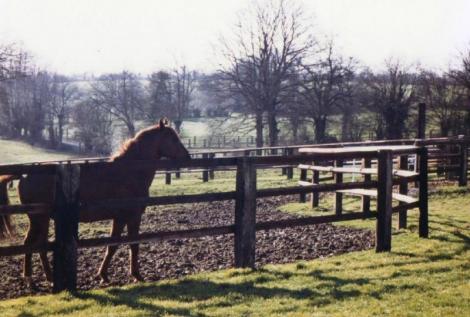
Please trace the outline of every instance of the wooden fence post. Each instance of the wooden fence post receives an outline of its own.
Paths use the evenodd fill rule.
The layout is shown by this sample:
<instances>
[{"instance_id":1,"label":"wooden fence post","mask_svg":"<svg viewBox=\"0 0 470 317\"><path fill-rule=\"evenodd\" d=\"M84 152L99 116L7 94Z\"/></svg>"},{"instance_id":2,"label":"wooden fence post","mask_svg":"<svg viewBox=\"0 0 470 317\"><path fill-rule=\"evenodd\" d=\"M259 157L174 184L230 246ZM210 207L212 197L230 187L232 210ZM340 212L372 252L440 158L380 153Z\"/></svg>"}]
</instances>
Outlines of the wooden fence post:
<instances>
[{"instance_id":1,"label":"wooden fence post","mask_svg":"<svg viewBox=\"0 0 470 317\"><path fill-rule=\"evenodd\" d=\"M343 194L336 191L335 196L335 214L337 215L341 215L342 213L342 206L343 206L342 202L343 198ZM341 184L343 181L343 173L335 173L334 176L336 184ZM342 167L343 165L343 161L341 160L336 160L335 163L335 167Z\"/></svg>"},{"instance_id":2,"label":"wooden fence post","mask_svg":"<svg viewBox=\"0 0 470 317\"><path fill-rule=\"evenodd\" d=\"M419 204L419 236L427 239L429 230L428 227L428 150L425 146L419 149Z\"/></svg>"},{"instance_id":3,"label":"wooden fence post","mask_svg":"<svg viewBox=\"0 0 470 317\"><path fill-rule=\"evenodd\" d=\"M404 210L399 212L398 223L398 228L401 229L405 229L407 226L407 210ZM399 193L405 195L409 194L408 193L408 181L405 177L400 179L399 189ZM408 155L403 155L399 156L399 169L404 170L408 170ZM406 204L403 202L399 202L400 205Z\"/></svg>"},{"instance_id":4,"label":"wooden fence post","mask_svg":"<svg viewBox=\"0 0 470 317\"><path fill-rule=\"evenodd\" d=\"M380 150L378 153L378 177L377 200L377 212L376 235L376 252L390 251L391 249L392 214L392 194L393 180L392 178L393 158L391 150Z\"/></svg>"},{"instance_id":5,"label":"wooden fence post","mask_svg":"<svg viewBox=\"0 0 470 317\"><path fill-rule=\"evenodd\" d=\"M311 194L311 204L312 208L314 207L318 207L319 203L319 193L317 192L315 192ZM315 170L313 172L312 180L312 184L317 184L317 186L320 182L320 172ZM313 165L317 165L319 163L315 161L314 160Z\"/></svg>"},{"instance_id":6,"label":"wooden fence post","mask_svg":"<svg viewBox=\"0 0 470 317\"><path fill-rule=\"evenodd\" d=\"M76 291L77 283L77 250L78 240L79 204L80 166L70 164L60 165L58 168L55 199L53 212L55 227L55 239L53 251L53 292L55 293L67 290L72 292Z\"/></svg>"},{"instance_id":7,"label":"wooden fence post","mask_svg":"<svg viewBox=\"0 0 470 317\"><path fill-rule=\"evenodd\" d=\"M209 181L209 177L208 168L204 168L202 172L202 176L203 182L207 182ZM208 154L206 153L205 153L201 156L204 158L208 158Z\"/></svg>"},{"instance_id":8,"label":"wooden fence post","mask_svg":"<svg viewBox=\"0 0 470 317\"><path fill-rule=\"evenodd\" d=\"M467 147L468 143L462 142L460 144L460 152L459 163L460 167L459 172L459 186L467 186L468 181L467 183L468 162L468 151Z\"/></svg>"},{"instance_id":9,"label":"wooden fence post","mask_svg":"<svg viewBox=\"0 0 470 317\"><path fill-rule=\"evenodd\" d=\"M306 181L307 179L307 170L305 169L300 169L300 181ZM299 202L301 203L305 203L306 201L306 195L305 193L301 193L300 195L299 193Z\"/></svg>"},{"instance_id":10,"label":"wooden fence post","mask_svg":"<svg viewBox=\"0 0 470 317\"><path fill-rule=\"evenodd\" d=\"M244 157L239 159L237 167L236 184L235 217L235 267L249 267L254 268L255 264L256 220L256 167L251 157Z\"/></svg>"},{"instance_id":11,"label":"wooden fence post","mask_svg":"<svg viewBox=\"0 0 470 317\"><path fill-rule=\"evenodd\" d=\"M288 151L286 150L289 150L285 148L283 149L282 150L282 155L284 156L288 156ZM282 173L280 174L285 175L287 174L287 169L286 167L282 167Z\"/></svg>"},{"instance_id":12,"label":"wooden fence post","mask_svg":"<svg viewBox=\"0 0 470 317\"><path fill-rule=\"evenodd\" d=\"M171 172L169 171L168 170L165 174L165 184L170 185L171 183Z\"/></svg>"},{"instance_id":13,"label":"wooden fence post","mask_svg":"<svg viewBox=\"0 0 470 317\"><path fill-rule=\"evenodd\" d=\"M213 180L215 176L214 173L214 168L209 168L209 177L212 181ZM215 157L215 153L210 153L209 156L209 158L214 159Z\"/></svg>"},{"instance_id":14,"label":"wooden fence post","mask_svg":"<svg viewBox=\"0 0 470 317\"><path fill-rule=\"evenodd\" d=\"M293 177L293 168L294 167L290 166L286 168L287 178L288 179L292 179ZM292 149L294 148L288 148L287 151L287 155L289 156L293 155L294 150Z\"/></svg>"},{"instance_id":15,"label":"wooden fence post","mask_svg":"<svg viewBox=\"0 0 470 317\"><path fill-rule=\"evenodd\" d=\"M178 166L176 169L175 175L176 179L180 179L181 178L181 174L180 169Z\"/></svg>"},{"instance_id":16,"label":"wooden fence post","mask_svg":"<svg viewBox=\"0 0 470 317\"><path fill-rule=\"evenodd\" d=\"M370 216L370 196L366 195L362 195L361 201L362 209L363 212L366 217ZM371 168L371 159L369 158L363 158L362 161L362 168ZM369 174L364 174L363 178L365 182L370 182L371 180L371 175Z\"/></svg>"}]
</instances>

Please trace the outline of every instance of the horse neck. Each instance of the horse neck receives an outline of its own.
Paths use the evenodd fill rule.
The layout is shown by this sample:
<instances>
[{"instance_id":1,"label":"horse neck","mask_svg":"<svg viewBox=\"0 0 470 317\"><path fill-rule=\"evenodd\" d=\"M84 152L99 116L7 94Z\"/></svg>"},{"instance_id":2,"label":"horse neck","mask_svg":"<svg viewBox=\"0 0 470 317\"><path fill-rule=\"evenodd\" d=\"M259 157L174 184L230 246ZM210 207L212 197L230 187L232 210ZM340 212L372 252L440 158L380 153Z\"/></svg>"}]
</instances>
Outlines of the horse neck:
<instances>
[{"instance_id":1,"label":"horse neck","mask_svg":"<svg viewBox=\"0 0 470 317\"><path fill-rule=\"evenodd\" d=\"M159 160L160 158L155 155L156 150L152 151L149 149L155 149L159 142L153 139L148 140L137 140L133 143L117 156L113 157L113 161L125 162L128 161L150 161Z\"/></svg>"}]
</instances>

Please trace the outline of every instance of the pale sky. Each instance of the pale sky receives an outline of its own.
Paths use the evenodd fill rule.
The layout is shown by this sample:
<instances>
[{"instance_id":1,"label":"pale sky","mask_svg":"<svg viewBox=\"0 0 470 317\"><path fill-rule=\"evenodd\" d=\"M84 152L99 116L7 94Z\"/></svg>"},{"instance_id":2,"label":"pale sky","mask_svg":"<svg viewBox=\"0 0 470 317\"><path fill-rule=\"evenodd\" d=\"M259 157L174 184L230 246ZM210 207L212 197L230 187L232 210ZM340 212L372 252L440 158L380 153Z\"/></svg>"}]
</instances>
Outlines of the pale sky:
<instances>
[{"instance_id":1,"label":"pale sky","mask_svg":"<svg viewBox=\"0 0 470 317\"><path fill-rule=\"evenodd\" d=\"M19 42L32 53L40 66L66 74L117 72L124 69L145 74L160 68L169 68L178 63L184 63L193 68L204 70L214 69L214 50L221 34L227 34L236 22L238 12L253 5L253 0L59 0L0 0L0 43ZM470 48L470 0L304 0L303 4L315 27L314 32L334 37L343 54L355 57L365 65L377 68L389 57L403 58L407 63L420 63L424 66L437 69L446 68L449 63L454 63L460 51Z\"/></svg>"}]
</instances>

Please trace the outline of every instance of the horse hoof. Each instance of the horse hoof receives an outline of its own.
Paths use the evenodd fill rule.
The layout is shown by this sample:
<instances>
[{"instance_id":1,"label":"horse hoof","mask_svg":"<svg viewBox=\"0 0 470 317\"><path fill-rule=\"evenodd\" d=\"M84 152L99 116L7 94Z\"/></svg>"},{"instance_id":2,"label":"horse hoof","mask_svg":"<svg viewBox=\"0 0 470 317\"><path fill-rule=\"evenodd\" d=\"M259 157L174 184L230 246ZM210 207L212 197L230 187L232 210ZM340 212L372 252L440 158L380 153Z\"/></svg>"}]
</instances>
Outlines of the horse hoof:
<instances>
[{"instance_id":1,"label":"horse hoof","mask_svg":"<svg viewBox=\"0 0 470 317\"><path fill-rule=\"evenodd\" d=\"M28 288L35 289L36 287L36 286L32 278L33 277L24 277L25 282Z\"/></svg>"},{"instance_id":2,"label":"horse hoof","mask_svg":"<svg viewBox=\"0 0 470 317\"><path fill-rule=\"evenodd\" d=\"M97 274L96 277L97 278L100 280L100 284L106 284L110 282L108 276L103 274Z\"/></svg>"},{"instance_id":3,"label":"horse hoof","mask_svg":"<svg viewBox=\"0 0 470 317\"><path fill-rule=\"evenodd\" d=\"M143 277L139 274L132 274L133 280L134 283L143 282L145 281Z\"/></svg>"}]
</instances>

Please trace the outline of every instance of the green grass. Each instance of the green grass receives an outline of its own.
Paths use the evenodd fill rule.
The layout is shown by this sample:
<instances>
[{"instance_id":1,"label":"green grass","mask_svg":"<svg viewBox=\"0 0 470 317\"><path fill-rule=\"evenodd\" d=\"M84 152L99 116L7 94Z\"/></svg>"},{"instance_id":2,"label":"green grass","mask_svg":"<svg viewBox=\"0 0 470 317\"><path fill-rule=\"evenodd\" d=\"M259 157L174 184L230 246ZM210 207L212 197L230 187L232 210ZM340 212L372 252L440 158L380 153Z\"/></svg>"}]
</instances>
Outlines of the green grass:
<instances>
[{"instance_id":1,"label":"green grass","mask_svg":"<svg viewBox=\"0 0 470 317\"><path fill-rule=\"evenodd\" d=\"M152 185L150 191L152 196L178 195L187 194L210 193L216 192L233 191L235 190L236 178L236 171L217 171L213 180L205 183L202 180L202 172L186 173L182 173L180 179L176 179L172 174L172 181L171 185L165 185L165 176L161 174L157 176ZM257 170L257 189L276 187L296 186L299 178L298 172L294 170L294 175L292 179L288 180L286 176L282 176L280 167L279 169L261 169Z\"/></svg>"},{"instance_id":2,"label":"green grass","mask_svg":"<svg viewBox=\"0 0 470 317\"><path fill-rule=\"evenodd\" d=\"M0 302L0 316L319 316L470 316L470 190L444 186L430 197L430 239L419 239L417 232L417 211L410 212L409 229L394 231L392 252L376 254L373 250L353 253L312 261L306 261L285 265L268 265L256 271L235 269L190 276L183 279L131 285L126 287L80 292L74 295L66 293L55 295L22 298ZM373 228L375 222L369 220L349 222L342 224ZM309 214L304 204L302 213ZM294 212L293 204L286 211ZM352 199L351 206L358 203ZM331 203L326 199L324 205Z\"/></svg>"},{"instance_id":3,"label":"green grass","mask_svg":"<svg viewBox=\"0 0 470 317\"><path fill-rule=\"evenodd\" d=\"M27 143L18 141L4 140L0 139L0 153L2 153L0 157L0 164L25 163L41 161L54 160L63 160L75 157L73 154L50 150L32 146Z\"/></svg>"}]
</instances>

